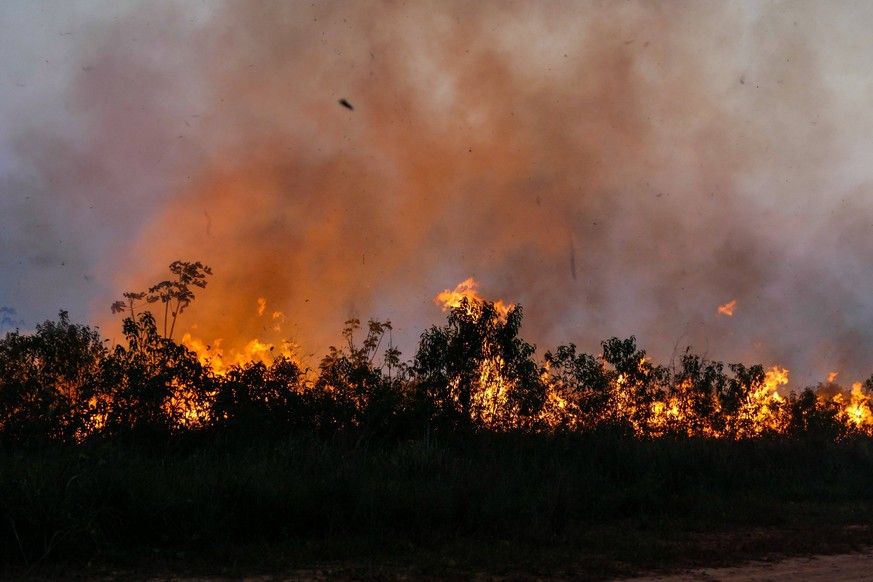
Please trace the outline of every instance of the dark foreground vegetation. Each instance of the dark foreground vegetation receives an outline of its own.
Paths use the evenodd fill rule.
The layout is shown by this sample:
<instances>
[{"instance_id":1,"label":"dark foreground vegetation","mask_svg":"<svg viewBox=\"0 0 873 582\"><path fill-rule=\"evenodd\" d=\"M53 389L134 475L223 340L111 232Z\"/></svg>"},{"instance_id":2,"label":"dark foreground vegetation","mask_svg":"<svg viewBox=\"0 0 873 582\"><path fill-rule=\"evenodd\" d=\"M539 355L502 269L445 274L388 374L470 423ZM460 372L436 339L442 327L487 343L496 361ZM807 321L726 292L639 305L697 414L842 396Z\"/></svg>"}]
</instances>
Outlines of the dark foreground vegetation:
<instances>
[{"instance_id":1,"label":"dark foreground vegetation","mask_svg":"<svg viewBox=\"0 0 873 582\"><path fill-rule=\"evenodd\" d=\"M826 399L813 388L782 398L774 396L762 366L725 365L688 353L666 367L652 363L631 339L604 341L601 355L579 354L571 343L537 359L534 347L520 339L521 309L499 312L492 303L464 299L451 309L446 325L425 330L413 361L403 362L397 349L382 344L390 323L349 321L342 346L332 348L316 370L306 370L290 357L236 366L220 374L172 338L176 317L191 296L182 285L167 282L152 295L166 303L161 334L151 312L135 309L146 294L126 294L125 345L108 347L95 330L71 323L65 313L28 334L9 332L0 344L0 576L49 575L72 568L86 576L109 576L109 570L237 574L332 568L330 577L462 577L475 572L594 579L706 560L710 564L766 554L845 550L873 542L873 449L868 392Z\"/></svg>"},{"instance_id":2,"label":"dark foreground vegetation","mask_svg":"<svg viewBox=\"0 0 873 582\"><path fill-rule=\"evenodd\" d=\"M326 568L353 578L365 573L461 576L471 572L557 574L587 579L704 562L711 565L746 557L854 549L873 542L873 533L866 527L873 515L873 452L865 439L836 443L770 439L741 441L682 439L641 440L612 434L554 436L480 435L447 445L429 446L421 441L362 447L306 436L240 442L218 436L172 441L151 450L113 443L2 452L0 549L7 574L65 571L71 566L90 575L115 570L230 575L275 573L297 568Z\"/></svg>"}]
</instances>

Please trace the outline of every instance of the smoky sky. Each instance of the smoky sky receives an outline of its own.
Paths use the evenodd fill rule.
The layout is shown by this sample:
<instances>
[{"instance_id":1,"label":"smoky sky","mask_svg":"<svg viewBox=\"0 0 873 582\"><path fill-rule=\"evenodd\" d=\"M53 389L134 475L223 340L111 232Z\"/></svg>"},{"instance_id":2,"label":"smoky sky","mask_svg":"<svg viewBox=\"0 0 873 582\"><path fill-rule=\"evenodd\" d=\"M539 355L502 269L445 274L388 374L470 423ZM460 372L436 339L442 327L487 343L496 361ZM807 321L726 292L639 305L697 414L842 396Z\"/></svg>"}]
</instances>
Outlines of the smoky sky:
<instances>
[{"instance_id":1,"label":"smoky sky","mask_svg":"<svg viewBox=\"0 0 873 582\"><path fill-rule=\"evenodd\" d=\"M0 151L0 303L30 325L65 308L117 340L120 325L107 306L125 290L140 290L166 277L168 264L176 259L204 261L215 273L179 322L184 329L227 348L253 339L294 339L318 357L349 317L391 319L395 341L410 358L420 332L445 318L431 298L473 275L483 296L524 306L522 336L544 350L569 342L596 354L603 339L633 335L662 364L688 346L712 359L788 366L796 383L815 383L834 370L848 381L873 373L873 272L872 118L873 41L864 26L873 14L867 2L550 2L331 2L125 3L83 2L73 6L12 1L1 8ZM734 316L718 315L718 306L736 299Z\"/></svg>"}]
</instances>

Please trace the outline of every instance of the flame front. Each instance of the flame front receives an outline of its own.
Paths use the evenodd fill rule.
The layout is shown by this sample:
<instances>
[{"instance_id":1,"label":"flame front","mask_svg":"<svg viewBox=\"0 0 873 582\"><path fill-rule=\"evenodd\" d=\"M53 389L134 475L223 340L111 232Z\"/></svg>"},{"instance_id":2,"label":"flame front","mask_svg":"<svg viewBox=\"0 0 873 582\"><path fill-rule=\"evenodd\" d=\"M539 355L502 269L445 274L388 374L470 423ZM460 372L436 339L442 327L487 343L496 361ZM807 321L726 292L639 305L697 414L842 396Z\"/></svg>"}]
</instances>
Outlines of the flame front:
<instances>
[{"instance_id":1,"label":"flame front","mask_svg":"<svg viewBox=\"0 0 873 582\"><path fill-rule=\"evenodd\" d=\"M873 435L873 398L869 392L870 384L854 383L847 393L834 383L838 372L831 372L817 393L808 388L800 396L788 392L790 373L787 367L728 365L728 374L721 363L708 361L688 352L668 368L655 364L645 352L636 349L635 339L605 341L599 355L576 354L574 345L560 346L555 354L547 353L541 362L534 361L534 348L516 337L522 308L505 301L490 302L480 297L476 280L471 278L437 295L433 302L451 312L447 328L433 328L442 333L458 332L460 340L439 364L448 386L447 398L475 426L490 430L590 431L609 426L645 438L672 436L737 439L792 433L827 424L837 439L856 434ZM161 404L167 416L178 428L200 428L223 416L212 407L223 382L232 378L231 372L259 361L269 365L290 360L298 370L293 391L324 390L326 395L362 397L353 383L347 395L298 361L296 344L289 341L270 342L261 337L231 338L232 345L226 349L223 337L207 342L190 331L182 337L182 344L194 353L205 368L206 389L173 377L171 395ZM286 318L281 311L270 310L266 298L259 298L248 308L264 333L281 332ZM76 439L80 441L105 427L111 396L92 397L84 406L94 412ZM347 365L371 365L380 341L369 335L363 351L356 351L349 331L349 348L355 355L338 369L341 374ZM67 379L58 387L73 400L78 393L78 383ZM413 372L402 381L417 382L413 366L405 369ZM334 363L345 353L332 347ZM371 321L370 330L384 331L384 327Z\"/></svg>"},{"instance_id":2,"label":"flame front","mask_svg":"<svg viewBox=\"0 0 873 582\"><path fill-rule=\"evenodd\" d=\"M594 412L572 395L563 379L553 375L548 361L543 367L540 378L547 391L539 419L550 427L590 428L599 423L625 423L639 436L658 436L675 433L713 438L753 438L768 434L784 434L789 430L788 397L779 390L788 390L790 371L776 364L762 371L760 377L753 375L734 380L735 386L746 381L747 391L738 391L730 386L717 386L703 394L691 378L658 379L658 369L646 355L638 358L635 365L624 371L611 370L605 356L601 353L594 364L596 373L608 380L599 397L605 407ZM493 356L481 364L479 372L480 392L474 396L474 411L489 427L500 408L506 404L508 393L515 388L513 381L500 372L504 363L499 356ZM839 393L828 402L817 396L817 406L824 408L831 405L837 406L837 416L844 425L867 434L873 434L873 403L870 395L864 392L860 383L855 383L848 398ZM464 306L463 300L467 298L466 315L474 313L471 302L484 301L478 292L476 281L470 277L452 290L445 290L433 300L445 310ZM504 319L513 305L500 299L493 304ZM719 313L731 316L736 306L735 300L719 307ZM835 371L828 376L828 383L832 383L836 377ZM738 368L740 376L750 370ZM739 395L733 399L732 391Z\"/></svg>"}]
</instances>

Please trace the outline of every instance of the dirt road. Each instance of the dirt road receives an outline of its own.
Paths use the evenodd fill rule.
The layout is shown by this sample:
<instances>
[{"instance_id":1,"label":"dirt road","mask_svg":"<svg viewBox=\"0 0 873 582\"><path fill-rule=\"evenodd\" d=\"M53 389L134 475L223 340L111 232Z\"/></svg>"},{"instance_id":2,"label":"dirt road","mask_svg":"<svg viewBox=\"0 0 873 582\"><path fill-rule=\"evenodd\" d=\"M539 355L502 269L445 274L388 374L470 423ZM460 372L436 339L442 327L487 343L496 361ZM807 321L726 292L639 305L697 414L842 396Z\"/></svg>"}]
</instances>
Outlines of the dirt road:
<instances>
[{"instance_id":1,"label":"dirt road","mask_svg":"<svg viewBox=\"0 0 873 582\"><path fill-rule=\"evenodd\" d=\"M873 580L873 549L869 552L827 556L818 556L787 559L782 561L766 562L754 562L743 566L707 569L696 569L680 575L650 576L627 579L626 582L766 582L824 582L867 581Z\"/></svg>"}]
</instances>

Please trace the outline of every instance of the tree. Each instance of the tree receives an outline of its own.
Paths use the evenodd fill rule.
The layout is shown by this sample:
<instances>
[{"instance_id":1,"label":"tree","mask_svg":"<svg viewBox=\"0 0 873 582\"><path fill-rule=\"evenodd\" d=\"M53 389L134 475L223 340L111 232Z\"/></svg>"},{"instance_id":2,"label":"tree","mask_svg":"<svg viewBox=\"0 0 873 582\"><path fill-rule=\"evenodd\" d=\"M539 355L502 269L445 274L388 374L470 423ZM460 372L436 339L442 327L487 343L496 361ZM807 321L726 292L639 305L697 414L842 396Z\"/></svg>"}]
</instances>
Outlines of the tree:
<instances>
[{"instance_id":1,"label":"tree","mask_svg":"<svg viewBox=\"0 0 873 582\"><path fill-rule=\"evenodd\" d=\"M433 326L422 334L414 364L416 383L421 400L429 409L429 415L438 426L452 430L483 429L505 430L512 429L531 429L537 424L546 396L545 387L539 377L538 368L533 358L535 347L518 338L522 315L521 306L514 306L502 317L493 303L465 297L449 312L447 325L441 327Z\"/></svg>"},{"instance_id":2,"label":"tree","mask_svg":"<svg viewBox=\"0 0 873 582\"><path fill-rule=\"evenodd\" d=\"M331 346L319 366L319 377L316 383L317 393L331 396L333 408L332 420L338 430L353 429L358 433L358 443L377 438L395 438L406 431L405 422L408 405L408 395L405 391L407 368L400 360L400 351L390 342L391 323L369 319L366 335L359 346L355 340L355 332L361 328L359 319L347 320L342 334L346 344L339 348ZM389 338L388 345L379 353L386 334Z\"/></svg>"},{"instance_id":3,"label":"tree","mask_svg":"<svg viewBox=\"0 0 873 582\"><path fill-rule=\"evenodd\" d=\"M159 301L164 304L163 325L162 336L168 339L172 339L177 318L190 304L195 297L192 287L203 288L207 285L206 276L212 274L211 268L198 261L193 263L181 261L175 261L168 266L175 278L162 281L150 287L147 292L127 292L123 294L125 299L114 302L111 307L113 313L129 312L133 321L137 321L136 308Z\"/></svg>"},{"instance_id":4,"label":"tree","mask_svg":"<svg viewBox=\"0 0 873 582\"><path fill-rule=\"evenodd\" d=\"M696 435L705 435L710 436L723 434L727 425L721 400L727 389L729 381L722 363L709 361L696 354L692 354L689 347L681 359L681 366L675 374L671 383L670 395L677 406L677 423L667 428L672 432L687 436Z\"/></svg>"},{"instance_id":5,"label":"tree","mask_svg":"<svg viewBox=\"0 0 873 582\"><path fill-rule=\"evenodd\" d=\"M218 426L251 436L258 434L275 434L297 428L313 428L310 400L306 392L306 374L295 361L284 356L279 356L269 366L263 362L250 362L240 366L234 366L222 377L216 379L217 386L213 402L212 417Z\"/></svg>"},{"instance_id":6,"label":"tree","mask_svg":"<svg viewBox=\"0 0 873 582\"><path fill-rule=\"evenodd\" d=\"M830 399L819 399L813 389L807 387L798 395L792 392L788 399L788 410L789 420L787 426L787 435L798 438L825 440L839 440L845 438L850 431L850 427L840 422L839 415L840 409L836 402Z\"/></svg>"},{"instance_id":7,"label":"tree","mask_svg":"<svg viewBox=\"0 0 873 582\"><path fill-rule=\"evenodd\" d=\"M198 428L209 423L210 397L213 391L213 381L208 369L201 365L196 355L184 346L158 334L153 315L146 310L137 321L125 317L123 328L129 346L117 345L105 359L101 372L101 381L104 391L101 401L104 423L103 432L108 435L131 435L141 438L163 437L190 428Z\"/></svg>"},{"instance_id":8,"label":"tree","mask_svg":"<svg viewBox=\"0 0 873 582\"><path fill-rule=\"evenodd\" d=\"M572 431L590 431L595 429L603 420L608 411L612 397L612 388L603 360L586 353L578 354L575 344L568 345L561 345L553 352L546 352L544 357L546 365L544 371L548 376L548 383L558 398L558 410L553 412L558 425Z\"/></svg>"},{"instance_id":9,"label":"tree","mask_svg":"<svg viewBox=\"0 0 873 582\"><path fill-rule=\"evenodd\" d=\"M603 361L613 368L606 373L613 391L609 407L611 411L606 420L611 424L617 425L626 423L637 433L649 433L653 412L653 405L658 398L664 395L668 382L669 374L667 369L652 364L645 350L638 350L635 336L623 340L612 338L601 343Z\"/></svg>"}]
</instances>

